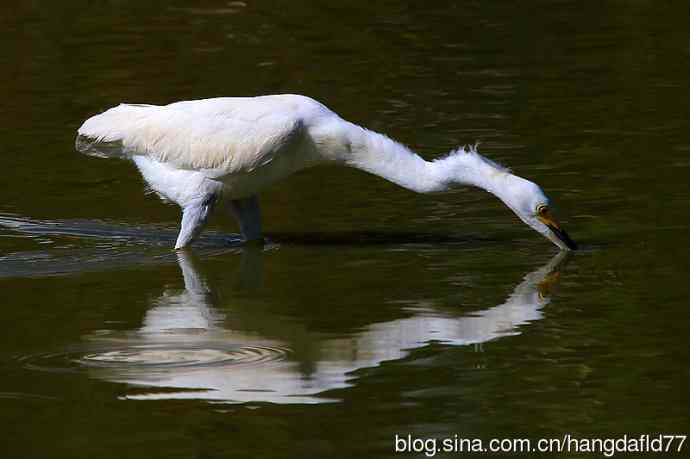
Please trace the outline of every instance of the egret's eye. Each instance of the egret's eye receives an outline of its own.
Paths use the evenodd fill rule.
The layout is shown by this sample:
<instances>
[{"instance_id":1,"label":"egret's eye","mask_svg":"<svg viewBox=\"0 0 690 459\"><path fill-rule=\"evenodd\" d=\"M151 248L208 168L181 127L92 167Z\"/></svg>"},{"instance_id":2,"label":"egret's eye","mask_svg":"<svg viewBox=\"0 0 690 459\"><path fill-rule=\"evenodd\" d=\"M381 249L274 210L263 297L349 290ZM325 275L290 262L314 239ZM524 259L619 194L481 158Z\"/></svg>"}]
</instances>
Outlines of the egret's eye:
<instances>
[{"instance_id":1,"label":"egret's eye","mask_svg":"<svg viewBox=\"0 0 690 459\"><path fill-rule=\"evenodd\" d=\"M537 214L543 216L545 216L546 215L548 211L548 207L546 205L542 204L538 206L537 207Z\"/></svg>"}]
</instances>

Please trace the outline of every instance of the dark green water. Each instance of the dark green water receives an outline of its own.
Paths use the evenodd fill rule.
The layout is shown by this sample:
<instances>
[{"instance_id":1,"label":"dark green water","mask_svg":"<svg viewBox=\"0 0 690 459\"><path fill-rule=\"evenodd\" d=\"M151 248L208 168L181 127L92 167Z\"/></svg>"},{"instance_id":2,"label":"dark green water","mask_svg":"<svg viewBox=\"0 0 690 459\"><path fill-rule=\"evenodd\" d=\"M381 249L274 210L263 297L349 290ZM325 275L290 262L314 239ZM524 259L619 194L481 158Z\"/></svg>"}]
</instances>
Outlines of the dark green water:
<instances>
[{"instance_id":1,"label":"dark green water","mask_svg":"<svg viewBox=\"0 0 690 459\"><path fill-rule=\"evenodd\" d=\"M123 1L4 2L0 8L0 165L0 302L4 327L0 337L0 456L5 457L200 457L393 457L395 435L483 438L613 437L649 433L688 434L689 398L688 318L690 125L688 8L644 1L612 2L543 1L511 6L506 2L431 2L410 7L396 2L181 2ZM540 184L559 206L566 228L585 249L566 258L488 194L466 189L439 196L417 196L375 177L349 170L315 169L302 172L261 196L265 225L273 243L264 250L244 250L227 242L235 224L218 217L192 253L172 253L180 211L144 194L144 184L130 163L82 157L73 151L74 131L85 118L122 101L152 103L226 95L251 95L284 92L312 95L349 120L391 135L431 158L480 139L482 152Z\"/></svg>"}]
</instances>

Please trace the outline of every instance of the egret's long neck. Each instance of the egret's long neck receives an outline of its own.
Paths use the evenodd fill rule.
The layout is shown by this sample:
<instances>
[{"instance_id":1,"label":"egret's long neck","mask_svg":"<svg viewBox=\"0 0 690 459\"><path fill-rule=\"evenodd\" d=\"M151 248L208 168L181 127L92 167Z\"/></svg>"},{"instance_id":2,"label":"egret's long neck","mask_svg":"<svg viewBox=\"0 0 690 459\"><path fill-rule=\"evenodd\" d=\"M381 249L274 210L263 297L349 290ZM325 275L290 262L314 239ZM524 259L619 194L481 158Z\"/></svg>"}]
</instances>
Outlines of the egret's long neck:
<instances>
[{"instance_id":1,"label":"egret's long neck","mask_svg":"<svg viewBox=\"0 0 690 459\"><path fill-rule=\"evenodd\" d=\"M403 145L381 134L367 130L353 124L348 127L347 137L349 142L349 151L342 158L347 165L374 174L415 192L426 193L445 190L444 185L433 162L426 161Z\"/></svg>"},{"instance_id":2,"label":"egret's long neck","mask_svg":"<svg viewBox=\"0 0 690 459\"><path fill-rule=\"evenodd\" d=\"M512 174L510 170L480 155L473 146L468 148L463 147L440 159L434 161L433 165L439 170L439 174L450 187L460 185L474 186L490 192L505 202L509 196L512 182L522 179Z\"/></svg>"},{"instance_id":3,"label":"egret's long neck","mask_svg":"<svg viewBox=\"0 0 690 459\"><path fill-rule=\"evenodd\" d=\"M413 191L424 193L444 191L457 185L467 185L481 188L499 196L507 171L482 157L472 149L468 151L461 149L441 159L428 162L403 145L381 134L351 124L348 128L349 151L340 158L348 165L372 173Z\"/></svg>"}]
</instances>

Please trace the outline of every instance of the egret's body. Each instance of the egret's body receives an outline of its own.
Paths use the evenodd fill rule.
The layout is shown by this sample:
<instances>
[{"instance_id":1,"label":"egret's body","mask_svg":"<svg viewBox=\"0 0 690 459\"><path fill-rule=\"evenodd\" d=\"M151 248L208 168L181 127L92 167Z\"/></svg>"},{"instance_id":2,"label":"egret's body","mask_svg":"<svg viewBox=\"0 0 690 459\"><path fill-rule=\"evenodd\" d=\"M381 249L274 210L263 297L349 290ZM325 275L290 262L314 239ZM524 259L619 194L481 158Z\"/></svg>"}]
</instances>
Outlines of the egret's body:
<instances>
[{"instance_id":1,"label":"egret's body","mask_svg":"<svg viewBox=\"0 0 690 459\"><path fill-rule=\"evenodd\" d=\"M338 164L358 168L377 175L408 189L423 193L438 192L460 185L476 186L492 193L506 203L522 220L563 248L575 248L573 243L548 213L548 201L537 185L512 174L506 169L482 157L473 149L460 149L441 159L426 161L402 145L381 134L370 131L344 120L321 104L305 96L291 95L276 95L247 98L217 98L173 103L165 106L121 104L89 119L79 128L76 145L79 151L98 156L132 158L150 187L164 198L181 206L184 212L176 249L192 242L202 229L216 203L222 202L238 220L243 236L248 240L262 238L257 194L265 188L299 170L321 164Z\"/></svg>"}]
</instances>

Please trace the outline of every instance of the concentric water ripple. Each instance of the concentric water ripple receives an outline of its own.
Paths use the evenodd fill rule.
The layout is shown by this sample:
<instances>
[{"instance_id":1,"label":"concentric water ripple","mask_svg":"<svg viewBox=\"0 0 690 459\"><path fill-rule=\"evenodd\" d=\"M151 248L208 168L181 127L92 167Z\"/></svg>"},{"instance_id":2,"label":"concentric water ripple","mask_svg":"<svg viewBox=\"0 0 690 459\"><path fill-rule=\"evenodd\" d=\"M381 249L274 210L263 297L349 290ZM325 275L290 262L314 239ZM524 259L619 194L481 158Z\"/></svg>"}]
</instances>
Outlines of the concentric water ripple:
<instances>
[{"instance_id":1,"label":"concentric water ripple","mask_svg":"<svg viewBox=\"0 0 690 459\"><path fill-rule=\"evenodd\" d=\"M216 344L212 346L198 345L193 347L168 344L164 345L146 345L115 348L83 349L52 353L43 353L20 357L23 367L31 370L64 373L85 371L91 369L108 369L117 371L160 370L179 368L190 368L216 366L257 365L285 359L289 351L280 348L264 346L246 346L242 345L223 347Z\"/></svg>"}]
</instances>

